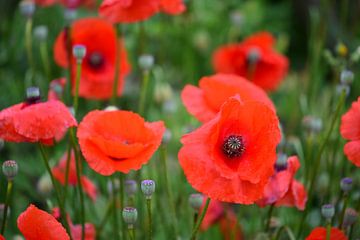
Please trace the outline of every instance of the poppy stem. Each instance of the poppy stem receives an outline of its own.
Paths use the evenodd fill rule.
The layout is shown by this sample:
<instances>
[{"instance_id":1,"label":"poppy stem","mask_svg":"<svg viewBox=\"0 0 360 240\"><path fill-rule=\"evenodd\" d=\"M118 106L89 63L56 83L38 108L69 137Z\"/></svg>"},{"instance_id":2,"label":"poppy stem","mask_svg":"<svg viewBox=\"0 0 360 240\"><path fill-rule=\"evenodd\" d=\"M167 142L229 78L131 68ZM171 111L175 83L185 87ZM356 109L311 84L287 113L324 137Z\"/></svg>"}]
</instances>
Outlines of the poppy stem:
<instances>
[{"instance_id":1,"label":"poppy stem","mask_svg":"<svg viewBox=\"0 0 360 240\"><path fill-rule=\"evenodd\" d=\"M117 194L115 180L113 176L111 176L112 194L113 204L114 208L113 213L113 229L114 239L117 240L119 239L118 224L117 206L116 199L116 192Z\"/></svg>"},{"instance_id":2,"label":"poppy stem","mask_svg":"<svg viewBox=\"0 0 360 240\"><path fill-rule=\"evenodd\" d=\"M72 49L71 30L71 26L70 24L67 26L65 26L65 39L66 43L67 59L69 67L68 75L67 90L68 95L66 96L68 101L70 102L71 96L71 86L73 82L72 79L73 64L72 53Z\"/></svg>"},{"instance_id":3,"label":"poppy stem","mask_svg":"<svg viewBox=\"0 0 360 240\"><path fill-rule=\"evenodd\" d=\"M78 108L79 90L81 74L82 64L82 60L78 59L77 58L76 70L75 87L75 92L73 100L74 114L76 118L76 116Z\"/></svg>"},{"instance_id":4,"label":"poppy stem","mask_svg":"<svg viewBox=\"0 0 360 240\"><path fill-rule=\"evenodd\" d=\"M329 220L328 222L327 220L326 233L326 240L330 240L331 230L331 220Z\"/></svg>"},{"instance_id":5,"label":"poppy stem","mask_svg":"<svg viewBox=\"0 0 360 240\"><path fill-rule=\"evenodd\" d=\"M123 209L125 207L124 200L124 174L120 173L119 179L120 189L119 188L120 192L120 209ZM126 227L125 223L121 217L121 219L122 223L121 221L122 227L121 225L122 230L122 234L124 238L126 235Z\"/></svg>"},{"instance_id":6,"label":"poppy stem","mask_svg":"<svg viewBox=\"0 0 360 240\"><path fill-rule=\"evenodd\" d=\"M100 240L101 236L101 233L107 221L110 214L111 214L112 210L114 210L114 206L113 201L110 201L107 206L107 208L104 216L100 223L100 224L96 231L97 235L99 238Z\"/></svg>"},{"instance_id":7,"label":"poppy stem","mask_svg":"<svg viewBox=\"0 0 360 240\"><path fill-rule=\"evenodd\" d=\"M44 71L48 81L50 82L51 80L51 72L49 62L50 62L48 57L47 50L47 44L46 40L42 40L40 43L40 54L44 69Z\"/></svg>"},{"instance_id":8,"label":"poppy stem","mask_svg":"<svg viewBox=\"0 0 360 240\"><path fill-rule=\"evenodd\" d=\"M207 198L205 205L202 211L192 232L192 234L190 238L191 240L195 240L196 239L196 235L204 218L210 203L211 198Z\"/></svg>"},{"instance_id":9,"label":"poppy stem","mask_svg":"<svg viewBox=\"0 0 360 240\"><path fill-rule=\"evenodd\" d=\"M63 197L62 201L65 208L66 202L65 204L66 200L68 187L69 175L70 164L71 156L71 140L69 139L67 155L65 171L65 180L63 192Z\"/></svg>"},{"instance_id":10,"label":"poppy stem","mask_svg":"<svg viewBox=\"0 0 360 240\"><path fill-rule=\"evenodd\" d=\"M344 202L340 217L339 224L339 229L343 230L341 229L343 229L343 223L346 209L348 205L348 203L349 197L347 193L344 193L343 196L343 202Z\"/></svg>"},{"instance_id":11,"label":"poppy stem","mask_svg":"<svg viewBox=\"0 0 360 240\"><path fill-rule=\"evenodd\" d=\"M7 219L7 213L10 202L10 196L12 191L13 181L11 181L11 180L7 182L7 188L5 201L5 205L3 215L3 219L1 229L1 235L5 234L4 233L5 228Z\"/></svg>"},{"instance_id":12,"label":"poppy stem","mask_svg":"<svg viewBox=\"0 0 360 240\"><path fill-rule=\"evenodd\" d=\"M54 177L53 175L50 167L48 158L46 154L45 149L42 143L40 141L38 144L44 163L47 170L49 174L54 188L57 201L60 209L61 217L62 220L64 224L66 231L72 240L70 228L68 222L66 218L66 212L63 205L60 197L60 193Z\"/></svg>"},{"instance_id":13,"label":"poppy stem","mask_svg":"<svg viewBox=\"0 0 360 240\"><path fill-rule=\"evenodd\" d=\"M147 91L149 83L150 74L149 70L144 70L143 73L143 77L141 86L141 90L139 104L139 110L138 110L140 115L143 116L144 116L145 112L145 104L147 95Z\"/></svg>"},{"instance_id":14,"label":"poppy stem","mask_svg":"<svg viewBox=\"0 0 360 240\"><path fill-rule=\"evenodd\" d=\"M148 216L148 222L149 226L148 227L148 239L151 240L152 238L152 219L151 204L151 198L147 198L149 199L146 199L147 210Z\"/></svg>"},{"instance_id":15,"label":"poppy stem","mask_svg":"<svg viewBox=\"0 0 360 240\"><path fill-rule=\"evenodd\" d=\"M128 233L130 240L135 240L135 232L134 227L129 227L128 229Z\"/></svg>"},{"instance_id":16,"label":"poppy stem","mask_svg":"<svg viewBox=\"0 0 360 240\"><path fill-rule=\"evenodd\" d=\"M268 232L270 228L272 214L274 209L274 206L276 205L272 204L271 203L268 213L267 220L265 226L265 232Z\"/></svg>"},{"instance_id":17,"label":"poppy stem","mask_svg":"<svg viewBox=\"0 0 360 240\"><path fill-rule=\"evenodd\" d=\"M282 232L285 230L286 231L289 238L289 240L295 240L295 237L291 230L290 231L289 227L285 226L282 226L276 231L276 235L271 239L275 240L279 240Z\"/></svg>"},{"instance_id":18,"label":"poppy stem","mask_svg":"<svg viewBox=\"0 0 360 240\"><path fill-rule=\"evenodd\" d=\"M116 45L117 52L116 56L115 65L114 82L112 91L111 104L115 106L116 106L116 101L118 92L119 76L121 76L121 72L120 74L121 68L121 63L122 45L121 41L122 33L122 29L120 24L119 24L115 26L116 38L117 38Z\"/></svg>"},{"instance_id":19,"label":"poppy stem","mask_svg":"<svg viewBox=\"0 0 360 240\"><path fill-rule=\"evenodd\" d=\"M35 67L33 59L32 46L32 32L33 20L31 17L27 19L25 29L25 45L27 53L28 62L30 69L30 74L31 72L30 79L30 83L32 82L35 72Z\"/></svg>"}]
</instances>

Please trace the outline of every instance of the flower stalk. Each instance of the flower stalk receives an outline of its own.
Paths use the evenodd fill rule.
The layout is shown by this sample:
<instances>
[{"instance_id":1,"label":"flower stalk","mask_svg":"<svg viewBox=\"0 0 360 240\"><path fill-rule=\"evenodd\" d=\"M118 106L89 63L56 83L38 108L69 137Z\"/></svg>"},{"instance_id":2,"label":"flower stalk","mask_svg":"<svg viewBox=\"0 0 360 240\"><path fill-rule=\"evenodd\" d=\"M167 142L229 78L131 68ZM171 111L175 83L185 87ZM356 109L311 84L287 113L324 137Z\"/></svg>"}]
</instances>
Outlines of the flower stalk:
<instances>
[{"instance_id":1,"label":"flower stalk","mask_svg":"<svg viewBox=\"0 0 360 240\"><path fill-rule=\"evenodd\" d=\"M190 239L193 240L197 239L196 238L197 233L204 218L210 203L211 199L209 198L207 198L205 205L199 217L198 218L197 222L194 228L193 229Z\"/></svg>"},{"instance_id":2,"label":"flower stalk","mask_svg":"<svg viewBox=\"0 0 360 240\"><path fill-rule=\"evenodd\" d=\"M5 205L3 215L3 219L1 227L1 233L3 236L5 228L7 219L7 215L8 209L10 202L10 197L12 190L13 185L13 181L12 180L8 180L7 183L7 188L5 201Z\"/></svg>"}]
</instances>

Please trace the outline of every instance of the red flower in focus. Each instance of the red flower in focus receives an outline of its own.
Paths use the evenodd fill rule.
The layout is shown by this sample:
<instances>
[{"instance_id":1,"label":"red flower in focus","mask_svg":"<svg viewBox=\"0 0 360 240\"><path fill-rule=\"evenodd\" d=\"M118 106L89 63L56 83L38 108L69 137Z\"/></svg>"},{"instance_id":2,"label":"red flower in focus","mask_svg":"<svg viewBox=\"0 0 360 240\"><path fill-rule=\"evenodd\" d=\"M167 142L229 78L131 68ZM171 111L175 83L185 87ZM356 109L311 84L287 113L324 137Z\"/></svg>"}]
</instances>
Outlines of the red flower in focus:
<instances>
[{"instance_id":1,"label":"red flower in focus","mask_svg":"<svg viewBox=\"0 0 360 240\"><path fill-rule=\"evenodd\" d=\"M55 178L63 185L65 184L66 165L67 161L67 153L64 154L64 155L57 166L53 167L52 171ZM93 201L97 200L96 199L97 193L97 189L94 183L89 179L85 176L81 176L81 180L80 180L84 190ZM70 158L70 162L68 176L68 184L74 186L78 184L76 172L76 165L74 153L72 151Z\"/></svg>"},{"instance_id":2,"label":"red flower in focus","mask_svg":"<svg viewBox=\"0 0 360 240\"><path fill-rule=\"evenodd\" d=\"M285 168L275 166L276 172L270 179L268 183L266 184L263 198L256 202L260 206L262 207L276 203L276 206L296 206L299 210L304 210L307 198L306 190L301 183L297 182L294 178L296 171L300 168L300 163L296 155L288 158Z\"/></svg>"},{"instance_id":3,"label":"red flower in focus","mask_svg":"<svg viewBox=\"0 0 360 240\"><path fill-rule=\"evenodd\" d=\"M180 163L189 182L196 190L203 193L213 199L226 202L231 202L245 204L250 204L262 197L264 188L269 178L273 173L273 168L276 158L276 147L280 140L279 121L274 111L266 105L260 102L254 101L241 102L239 95L231 98L224 103L219 113L215 118L204 124L199 128L193 132L186 135L181 139L183 146L180 150L178 156Z\"/></svg>"},{"instance_id":4,"label":"red flower in focus","mask_svg":"<svg viewBox=\"0 0 360 240\"><path fill-rule=\"evenodd\" d=\"M142 165L147 163L159 146L165 131L164 123L162 121L154 122L145 122L143 118L137 114L129 111L100 111L96 110L87 114L82 121L79 126L77 134L81 150L86 160L91 168L100 174L105 175L109 175L117 171L127 173L131 170L136 170L140 169Z\"/></svg>"},{"instance_id":5,"label":"red flower in focus","mask_svg":"<svg viewBox=\"0 0 360 240\"><path fill-rule=\"evenodd\" d=\"M288 72L288 61L286 57L277 53L272 49L275 41L271 34L267 32L261 32L251 36L243 41L242 43L231 44L218 48L213 55L213 65L216 72L223 73L233 73L245 77L265 90L275 90Z\"/></svg>"},{"instance_id":6,"label":"red flower in focus","mask_svg":"<svg viewBox=\"0 0 360 240\"><path fill-rule=\"evenodd\" d=\"M46 212L39 209L32 204L22 213L21 213L17 220L17 225L20 231L24 236L28 240L65 240L70 239L66 231L60 223L51 215Z\"/></svg>"},{"instance_id":7,"label":"red flower in focus","mask_svg":"<svg viewBox=\"0 0 360 240\"><path fill-rule=\"evenodd\" d=\"M66 82L66 78L58 78L60 79L55 79L51 81L49 88L48 95L48 100L59 100L59 102L62 98L62 97Z\"/></svg>"},{"instance_id":8,"label":"red flower in focus","mask_svg":"<svg viewBox=\"0 0 360 240\"><path fill-rule=\"evenodd\" d=\"M199 121L204 122L211 120L219 111L222 105L228 98L238 94L243 101L253 100L260 101L267 105L275 111L275 108L272 102L263 90L252 83L241 77L230 74L216 74L211 76L201 78L199 82L199 88L191 85L186 85L181 94L181 98L185 106L190 113L196 117Z\"/></svg>"},{"instance_id":9,"label":"red flower in focus","mask_svg":"<svg viewBox=\"0 0 360 240\"><path fill-rule=\"evenodd\" d=\"M324 227L318 227L314 229L313 230L310 234L306 239L307 240L326 240L326 228ZM348 239L344 233L340 230L338 228L332 227L331 229L330 236L330 240L346 240Z\"/></svg>"},{"instance_id":10,"label":"red flower in focus","mask_svg":"<svg viewBox=\"0 0 360 240\"><path fill-rule=\"evenodd\" d=\"M117 51L117 39L115 31L111 23L99 18L84 18L74 22L71 28L71 39L72 45L81 44L86 47L86 55L83 61L79 92L79 96L92 99L107 99L111 97L115 73L116 59L116 53L120 54L120 69L118 91L119 96L122 92L125 76L130 72L130 65L127 60L127 53L121 40L119 43L120 47ZM63 30L57 38L54 47L54 57L57 64L62 67L68 67L68 60L66 46L66 35ZM72 74L72 80L75 81L76 70L74 66ZM75 90L75 83L72 82L73 93ZM76 63L76 60L73 56L73 67Z\"/></svg>"},{"instance_id":11,"label":"red flower in focus","mask_svg":"<svg viewBox=\"0 0 360 240\"><path fill-rule=\"evenodd\" d=\"M75 119L64 104L59 101L48 101L46 102L37 102L39 103L28 102L20 103L5 109L0 112L0 137L6 141L15 142L37 142L39 141L45 144L52 145L54 140L58 140L61 139L69 127L77 126L77 123Z\"/></svg>"},{"instance_id":12,"label":"red flower in focus","mask_svg":"<svg viewBox=\"0 0 360 240\"><path fill-rule=\"evenodd\" d=\"M209 206L202 223L200 227L203 232L213 225L218 223L220 227L220 230L225 240L239 240L243 239L242 235L242 231L235 214L230 207L225 206L220 201L212 200L209 205ZM204 207L206 200L205 198L204 200L202 208ZM200 212L203 210L201 208Z\"/></svg>"},{"instance_id":13,"label":"red flower in focus","mask_svg":"<svg viewBox=\"0 0 360 240\"><path fill-rule=\"evenodd\" d=\"M353 102L351 107L348 112L343 115L341 121L340 131L343 138L349 140L344 147L344 152L348 159L354 164L358 167L360 167L360 96L357 101Z\"/></svg>"}]
</instances>

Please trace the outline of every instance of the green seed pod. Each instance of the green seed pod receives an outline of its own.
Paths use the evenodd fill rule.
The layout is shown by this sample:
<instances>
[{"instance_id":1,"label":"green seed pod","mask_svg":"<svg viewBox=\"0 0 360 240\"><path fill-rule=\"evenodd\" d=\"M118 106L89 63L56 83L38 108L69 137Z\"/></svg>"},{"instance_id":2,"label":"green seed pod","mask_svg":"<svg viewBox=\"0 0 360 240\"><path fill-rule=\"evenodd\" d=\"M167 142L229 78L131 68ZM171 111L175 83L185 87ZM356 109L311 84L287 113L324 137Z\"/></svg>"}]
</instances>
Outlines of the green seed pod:
<instances>
[{"instance_id":1,"label":"green seed pod","mask_svg":"<svg viewBox=\"0 0 360 240\"><path fill-rule=\"evenodd\" d=\"M203 201L204 198L202 194L198 193L194 193L196 194L190 194L188 201L189 201L189 204L195 211L199 211L202 205Z\"/></svg>"},{"instance_id":2,"label":"green seed pod","mask_svg":"<svg viewBox=\"0 0 360 240\"><path fill-rule=\"evenodd\" d=\"M14 179L18 172L18 165L16 161L12 160L8 160L3 163L2 168L3 174L7 177L8 181L12 181Z\"/></svg>"}]
</instances>

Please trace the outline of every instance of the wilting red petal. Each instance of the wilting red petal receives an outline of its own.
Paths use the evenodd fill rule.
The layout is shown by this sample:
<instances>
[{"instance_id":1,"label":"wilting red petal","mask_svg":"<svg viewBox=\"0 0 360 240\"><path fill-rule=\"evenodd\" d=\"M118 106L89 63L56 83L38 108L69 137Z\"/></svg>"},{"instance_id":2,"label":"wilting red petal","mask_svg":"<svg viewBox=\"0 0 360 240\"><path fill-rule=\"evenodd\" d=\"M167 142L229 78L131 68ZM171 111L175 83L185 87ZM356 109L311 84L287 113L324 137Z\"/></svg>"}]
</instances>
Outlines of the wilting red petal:
<instances>
[{"instance_id":1,"label":"wilting red petal","mask_svg":"<svg viewBox=\"0 0 360 240\"><path fill-rule=\"evenodd\" d=\"M70 239L66 231L60 223L51 215L46 212L41 210L37 208L32 204L18 217L17 222L18 228L27 240L65 240Z\"/></svg>"},{"instance_id":2,"label":"wilting red petal","mask_svg":"<svg viewBox=\"0 0 360 240\"><path fill-rule=\"evenodd\" d=\"M351 108L342 116L340 130L341 134L345 139L350 140L360 140L360 97L356 100L358 101L353 102Z\"/></svg>"},{"instance_id":3,"label":"wilting red petal","mask_svg":"<svg viewBox=\"0 0 360 240\"><path fill-rule=\"evenodd\" d=\"M326 228L324 227L318 227L314 229L313 230L310 234L306 239L307 240L326 240ZM338 228L332 227L331 229L330 236L330 240L346 240L348 239L344 233L340 230Z\"/></svg>"},{"instance_id":4,"label":"wilting red petal","mask_svg":"<svg viewBox=\"0 0 360 240\"><path fill-rule=\"evenodd\" d=\"M186 9L186 7L182 0L161 0L160 4L161 6L162 11L168 14L175 15L177 15L183 13Z\"/></svg>"}]
</instances>

